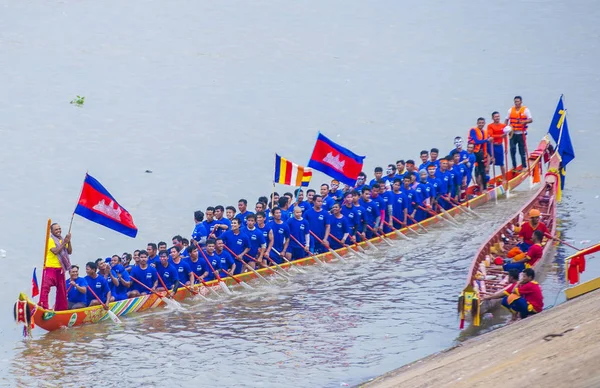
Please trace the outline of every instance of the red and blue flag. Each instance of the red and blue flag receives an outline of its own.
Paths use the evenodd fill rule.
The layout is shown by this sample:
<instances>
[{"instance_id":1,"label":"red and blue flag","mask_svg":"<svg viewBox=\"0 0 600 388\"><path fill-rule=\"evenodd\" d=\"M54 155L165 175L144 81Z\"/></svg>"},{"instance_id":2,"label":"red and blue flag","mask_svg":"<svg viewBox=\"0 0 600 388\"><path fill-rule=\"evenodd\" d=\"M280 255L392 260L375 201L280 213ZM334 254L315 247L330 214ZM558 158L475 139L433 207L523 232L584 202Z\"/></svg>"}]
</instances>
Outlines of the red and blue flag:
<instances>
[{"instance_id":1,"label":"red and blue flag","mask_svg":"<svg viewBox=\"0 0 600 388\"><path fill-rule=\"evenodd\" d=\"M129 212L119 204L111 194L94 178L88 174L86 174L81 195L74 213L79 215L93 222L97 223L113 230L131 237L135 237L138 231Z\"/></svg>"},{"instance_id":2,"label":"red and blue flag","mask_svg":"<svg viewBox=\"0 0 600 388\"><path fill-rule=\"evenodd\" d=\"M332 141L322 134L319 133L313 152L308 164L309 167L322 172L331 177L351 186L355 184L358 176L362 169L365 156L360 156Z\"/></svg>"},{"instance_id":3,"label":"red and blue flag","mask_svg":"<svg viewBox=\"0 0 600 388\"><path fill-rule=\"evenodd\" d=\"M38 282L36 274L36 268L34 268L32 278L32 297L36 297L39 293L39 289Z\"/></svg>"}]
</instances>

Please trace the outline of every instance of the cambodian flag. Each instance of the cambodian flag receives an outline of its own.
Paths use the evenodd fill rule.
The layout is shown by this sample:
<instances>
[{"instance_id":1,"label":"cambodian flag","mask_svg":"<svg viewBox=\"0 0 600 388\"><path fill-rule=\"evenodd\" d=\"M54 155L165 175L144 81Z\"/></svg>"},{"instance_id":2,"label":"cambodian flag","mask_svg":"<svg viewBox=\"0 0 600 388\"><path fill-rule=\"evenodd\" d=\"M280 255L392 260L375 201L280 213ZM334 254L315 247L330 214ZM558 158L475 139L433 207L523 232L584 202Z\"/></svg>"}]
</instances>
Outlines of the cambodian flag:
<instances>
[{"instance_id":1,"label":"cambodian flag","mask_svg":"<svg viewBox=\"0 0 600 388\"><path fill-rule=\"evenodd\" d=\"M38 282L36 274L36 268L34 268L32 278L32 297L36 297L39 293L39 289Z\"/></svg>"},{"instance_id":2,"label":"cambodian flag","mask_svg":"<svg viewBox=\"0 0 600 388\"><path fill-rule=\"evenodd\" d=\"M74 213L79 215L91 221L99 224L131 237L135 237L138 230L134 223L131 215L126 209L119 205L117 201L112 196L98 181L88 174L86 176L81 195Z\"/></svg>"},{"instance_id":3,"label":"cambodian flag","mask_svg":"<svg viewBox=\"0 0 600 388\"><path fill-rule=\"evenodd\" d=\"M319 133L312 155L307 166L324 173L339 181L352 186L356 183L357 177L362 170L363 162L365 156L360 156L328 139L323 134Z\"/></svg>"}]
</instances>

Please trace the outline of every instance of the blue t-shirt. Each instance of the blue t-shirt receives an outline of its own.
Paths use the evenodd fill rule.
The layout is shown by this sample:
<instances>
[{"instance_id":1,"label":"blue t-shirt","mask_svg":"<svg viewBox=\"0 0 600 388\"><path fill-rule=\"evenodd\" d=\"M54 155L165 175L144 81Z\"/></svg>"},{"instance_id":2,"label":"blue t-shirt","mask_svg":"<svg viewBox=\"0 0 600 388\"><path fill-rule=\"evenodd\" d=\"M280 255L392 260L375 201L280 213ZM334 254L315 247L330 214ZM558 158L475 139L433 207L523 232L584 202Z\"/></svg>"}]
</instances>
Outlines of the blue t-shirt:
<instances>
[{"instance_id":1,"label":"blue t-shirt","mask_svg":"<svg viewBox=\"0 0 600 388\"><path fill-rule=\"evenodd\" d=\"M317 235L321 239L323 239L325 234L327 225L329 225L329 214L323 207L318 213L313 207L305 213L304 217L308 222L310 231ZM311 236L311 239L315 238Z\"/></svg>"},{"instance_id":2,"label":"blue t-shirt","mask_svg":"<svg viewBox=\"0 0 600 388\"><path fill-rule=\"evenodd\" d=\"M468 172L468 176L472 176L473 171L475 162L476 162L476 157L474 153L472 154L468 154L467 152L467 156L466 158L468 161L468 167L467 165Z\"/></svg>"},{"instance_id":3,"label":"blue t-shirt","mask_svg":"<svg viewBox=\"0 0 600 388\"><path fill-rule=\"evenodd\" d=\"M336 200L329 196L327 196L321 199L323 200L322 208L326 210L326 211L330 211L332 207L336 202Z\"/></svg>"},{"instance_id":4,"label":"blue t-shirt","mask_svg":"<svg viewBox=\"0 0 600 388\"><path fill-rule=\"evenodd\" d=\"M74 286L70 286L71 279L70 278L66 280L66 289L71 288L67 295L68 302L75 303L87 303L87 297L86 295L88 291L87 288L87 283L84 278L79 277L74 281L77 286L86 288L86 292L82 293Z\"/></svg>"},{"instance_id":5,"label":"blue t-shirt","mask_svg":"<svg viewBox=\"0 0 600 388\"><path fill-rule=\"evenodd\" d=\"M247 224L247 216L255 213L252 212L247 210L243 213L239 213L234 217L239 220L240 220L241 224L239 225L243 226L246 226Z\"/></svg>"},{"instance_id":6,"label":"blue t-shirt","mask_svg":"<svg viewBox=\"0 0 600 388\"><path fill-rule=\"evenodd\" d=\"M393 196L392 215L398 220L404 223L404 211L407 207L405 206L408 201L406 195L401 191L397 193L393 192L392 194Z\"/></svg>"},{"instance_id":7,"label":"blue t-shirt","mask_svg":"<svg viewBox=\"0 0 600 388\"><path fill-rule=\"evenodd\" d=\"M377 195L377 196L372 198L374 202L378 203L377 204L378 210L379 211L378 215L381 216L381 212L383 209L384 213L384 220L386 216L387 218L387 206L386 201L385 201L383 196L381 195Z\"/></svg>"},{"instance_id":8,"label":"blue t-shirt","mask_svg":"<svg viewBox=\"0 0 600 388\"><path fill-rule=\"evenodd\" d=\"M361 198L360 201L361 205L365 210L363 217L365 221L370 227L374 227L376 219L380 216L379 206L378 202L374 200L366 201Z\"/></svg>"},{"instance_id":9,"label":"blue t-shirt","mask_svg":"<svg viewBox=\"0 0 600 388\"><path fill-rule=\"evenodd\" d=\"M149 266L145 269L143 269L139 266L134 266L131 272L130 277L135 279L139 281L145 285L149 288L152 289L154 285L157 280L157 271L155 267ZM141 293L142 292L149 293L149 290L132 280L133 284L132 285L134 289Z\"/></svg>"},{"instance_id":10,"label":"blue t-shirt","mask_svg":"<svg viewBox=\"0 0 600 388\"><path fill-rule=\"evenodd\" d=\"M330 198L334 201L339 203L340 202L343 200L343 195L344 197L343 191L340 189L339 189L334 192L333 192L330 190L328 194L328 198Z\"/></svg>"},{"instance_id":11,"label":"blue t-shirt","mask_svg":"<svg viewBox=\"0 0 600 388\"><path fill-rule=\"evenodd\" d=\"M207 230L203 223L197 223L192 233L191 238L197 242L202 246L205 245L207 236L208 236Z\"/></svg>"},{"instance_id":12,"label":"blue t-shirt","mask_svg":"<svg viewBox=\"0 0 600 388\"><path fill-rule=\"evenodd\" d=\"M214 230L215 225L217 225L217 221L214 219L210 222L206 220L201 223L204 225L204 226L208 235L210 236L210 235Z\"/></svg>"},{"instance_id":13,"label":"blue t-shirt","mask_svg":"<svg viewBox=\"0 0 600 388\"><path fill-rule=\"evenodd\" d=\"M218 263L218 267L221 271L219 272L220 276L230 276L224 272L223 269L230 271L231 267L236 263L236 267L240 267L241 263L235 261L229 252L224 249L219 253L215 251L215 255L217 256ZM217 270L217 267L214 268Z\"/></svg>"},{"instance_id":14,"label":"blue t-shirt","mask_svg":"<svg viewBox=\"0 0 600 388\"><path fill-rule=\"evenodd\" d=\"M299 220L295 218L293 218L287 221L290 232L290 236L292 236L295 238L290 238L290 247L295 248L303 248L306 241L306 236L309 235L309 224L307 220L303 218ZM294 239L298 241L297 243Z\"/></svg>"},{"instance_id":15,"label":"blue t-shirt","mask_svg":"<svg viewBox=\"0 0 600 388\"><path fill-rule=\"evenodd\" d=\"M366 223L366 211L364 207L360 205L354 205L355 210L359 217L357 226L358 230L356 231L361 232L362 232Z\"/></svg>"},{"instance_id":16,"label":"blue t-shirt","mask_svg":"<svg viewBox=\"0 0 600 388\"><path fill-rule=\"evenodd\" d=\"M311 208L311 205L307 202L309 201L301 201L296 204L296 206L300 207L302 210L303 215L307 210Z\"/></svg>"},{"instance_id":17,"label":"blue t-shirt","mask_svg":"<svg viewBox=\"0 0 600 388\"><path fill-rule=\"evenodd\" d=\"M257 257L260 248L266 248L266 241L261 230L256 227L252 230L250 230L246 227L244 227L241 232L247 236L249 240L250 245L250 249L247 254L255 258Z\"/></svg>"},{"instance_id":18,"label":"blue t-shirt","mask_svg":"<svg viewBox=\"0 0 600 388\"><path fill-rule=\"evenodd\" d=\"M423 206L427 204L424 202L432 197L432 189L431 185L427 182L423 183L424 182L419 182L415 190L415 202L419 205Z\"/></svg>"},{"instance_id":19,"label":"blue t-shirt","mask_svg":"<svg viewBox=\"0 0 600 388\"><path fill-rule=\"evenodd\" d=\"M274 220L269 223L269 228L272 232L273 236L273 244L272 248L278 251L277 252L281 253L283 249L285 243L285 239L289 239L290 234L290 230L288 225L284 222L280 223L276 223Z\"/></svg>"},{"instance_id":20,"label":"blue t-shirt","mask_svg":"<svg viewBox=\"0 0 600 388\"><path fill-rule=\"evenodd\" d=\"M230 231L231 229L231 223L226 217L222 217L220 220L216 220L215 218L215 224L214 223L213 228L214 230L214 225L225 225L229 227L228 228L227 230L220 228L215 233L215 237L219 237L227 231Z\"/></svg>"},{"instance_id":21,"label":"blue t-shirt","mask_svg":"<svg viewBox=\"0 0 600 388\"><path fill-rule=\"evenodd\" d=\"M261 232L266 244L269 240L268 235L270 230L267 223L266 222L262 228L257 224L255 225L256 229L257 229Z\"/></svg>"},{"instance_id":22,"label":"blue t-shirt","mask_svg":"<svg viewBox=\"0 0 600 388\"><path fill-rule=\"evenodd\" d=\"M405 195L407 200L406 205L407 210L410 215L414 210L415 205L413 203L417 202L416 201L416 193L414 189L410 188L407 188L409 189L402 187L402 191Z\"/></svg>"},{"instance_id":23,"label":"blue t-shirt","mask_svg":"<svg viewBox=\"0 0 600 388\"><path fill-rule=\"evenodd\" d=\"M114 296L116 300L120 300L127 299L127 293L130 287L125 286L119 279L118 281L118 285L115 286L112 280L107 280L109 284L111 290L112 296ZM123 280L127 282L131 281L129 273L125 269L120 263L111 268L111 276L117 279L119 273Z\"/></svg>"},{"instance_id":24,"label":"blue t-shirt","mask_svg":"<svg viewBox=\"0 0 600 388\"><path fill-rule=\"evenodd\" d=\"M438 194L441 195L446 196L450 191L451 186L450 186L452 179L448 171L441 172L441 170L438 179L440 180L440 184Z\"/></svg>"},{"instance_id":25,"label":"blue t-shirt","mask_svg":"<svg viewBox=\"0 0 600 388\"><path fill-rule=\"evenodd\" d=\"M179 281L184 284L189 281L190 281L190 274L192 271L187 260L182 258L178 264L171 260L170 262L175 268L176 269Z\"/></svg>"},{"instance_id":26,"label":"blue t-shirt","mask_svg":"<svg viewBox=\"0 0 600 388\"><path fill-rule=\"evenodd\" d=\"M206 271L210 274L212 273L203 257L197 257L199 258L195 261L194 261L190 258L186 259L187 263L190 268L190 269L196 276L201 277Z\"/></svg>"},{"instance_id":27,"label":"blue t-shirt","mask_svg":"<svg viewBox=\"0 0 600 388\"><path fill-rule=\"evenodd\" d=\"M165 286L169 289L171 289L178 278L178 272L174 265L170 261L166 267L161 264L163 263L159 263L156 268L159 278L159 286L163 286L160 280L161 278Z\"/></svg>"},{"instance_id":28,"label":"blue t-shirt","mask_svg":"<svg viewBox=\"0 0 600 388\"><path fill-rule=\"evenodd\" d=\"M222 236L224 244L232 251L233 251L236 256L242 253L246 248L250 248L250 242L246 234L240 232L236 235L233 231L229 230Z\"/></svg>"},{"instance_id":29,"label":"blue t-shirt","mask_svg":"<svg viewBox=\"0 0 600 388\"><path fill-rule=\"evenodd\" d=\"M216 253L216 251L211 255L208 254L208 252L204 251L204 256L206 256L205 260L203 256L199 261L202 260L206 270L208 271L208 275L205 277L205 281L209 281L215 279L215 276L216 277L214 273L207 264L206 259L208 259L208 261L211 265L215 271L220 271L221 268L220 263L219 257ZM227 275L223 273L223 276L229 276ZM227 252L224 249L223 252Z\"/></svg>"},{"instance_id":30,"label":"blue t-shirt","mask_svg":"<svg viewBox=\"0 0 600 388\"><path fill-rule=\"evenodd\" d=\"M87 284L94 292L98 297L102 303L106 303L107 299L107 295L110 290L109 286L106 279L100 275L96 275L98 276L94 279L87 275L84 279ZM92 293L88 288L86 295L86 301L88 306L92 300L97 298Z\"/></svg>"},{"instance_id":31,"label":"blue t-shirt","mask_svg":"<svg viewBox=\"0 0 600 388\"><path fill-rule=\"evenodd\" d=\"M330 235L335 236L339 240L341 240L345 233L350 233L350 228L348 220L343 214L341 218L337 218L332 214L328 217L330 217Z\"/></svg>"},{"instance_id":32,"label":"blue t-shirt","mask_svg":"<svg viewBox=\"0 0 600 388\"><path fill-rule=\"evenodd\" d=\"M346 204L341 207L341 212L343 215L348 221L349 226L351 230L352 235L359 227L360 223L360 214L359 216L358 211L353 205L349 208Z\"/></svg>"},{"instance_id":33,"label":"blue t-shirt","mask_svg":"<svg viewBox=\"0 0 600 388\"><path fill-rule=\"evenodd\" d=\"M429 176L428 175L427 180L431 187L431 198L436 199L440 193L440 187L441 183L439 179L434 177L435 178L433 178Z\"/></svg>"}]
</instances>

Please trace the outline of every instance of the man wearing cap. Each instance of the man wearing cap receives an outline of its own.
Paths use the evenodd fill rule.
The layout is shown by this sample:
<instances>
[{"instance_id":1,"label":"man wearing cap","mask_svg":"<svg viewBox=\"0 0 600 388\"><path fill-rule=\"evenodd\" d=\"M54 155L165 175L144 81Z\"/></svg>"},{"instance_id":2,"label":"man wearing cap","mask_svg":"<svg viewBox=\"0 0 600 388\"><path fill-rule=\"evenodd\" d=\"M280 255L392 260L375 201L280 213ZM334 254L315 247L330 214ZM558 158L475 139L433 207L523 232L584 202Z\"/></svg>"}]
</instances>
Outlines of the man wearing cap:
<instances>
[{"instance_id":1,"label":"man wearing cap","mask_svg":"<svg viewBox=\"0 0 600 388\"><path fill-rule=\"evenodd\" d=\"M538 282L534 281L535 275L535 271L531 268L527 268L522 273L522 277L512 291L510 295L504 297L502 301L502 305L510 310L513 314L513 320L515 320L517 314L519 314L521 319L525 318L531 315L541 312L544 307L542 290Z\"/></svg>"},{"instance_id":2,"label":"man wearing cap","mask_svg":"<svg viewBox=\"0 0 600 388\"><path fill-rule=\"evenodd\" d=\"M543 248L541 244L544 236L543 232L539 230L534 230L532 237L533 245L530 246L526 254L524 253L519 254L514 257L512 262L503 265L504 272L512 269L516 269L520 272L526 268L530 268L534 266L541 259L543 255Z\"/></svg>"},{"instance_id":3,"label":"man wearing cap","mask_svg":"<svg viewBox=\"0 0 600 388\"><path fill-rule=\"evenodd\" d=\"M507 118L505 120L505 124L510 125L514 131L511 139L510 140L510 151L513 167L516 171L516 151L518 147L521 158L521 168L527 166L526 161L525 143L528 125L526 125L533 122L532 117L528 108L522 105L522 96L514 96L514 106L509 109Z\"/></svg>"},{"instance_id":4,"label":"man wearing cap","mask_svg":"<svg viewBox=\"0 0 600 388\"><path fill-rule=\"evenodd\" d=\"M517 245L523 252L527 252L530 247L534 244L533 239L533 234L535 230L540 230L545 236L548 232L547 226L540 221L541 212L537 209L531 209L529 213L529 221L523 223L519 232L519 236L523 239L521 243Z\"/></svg>"}]
</instances>

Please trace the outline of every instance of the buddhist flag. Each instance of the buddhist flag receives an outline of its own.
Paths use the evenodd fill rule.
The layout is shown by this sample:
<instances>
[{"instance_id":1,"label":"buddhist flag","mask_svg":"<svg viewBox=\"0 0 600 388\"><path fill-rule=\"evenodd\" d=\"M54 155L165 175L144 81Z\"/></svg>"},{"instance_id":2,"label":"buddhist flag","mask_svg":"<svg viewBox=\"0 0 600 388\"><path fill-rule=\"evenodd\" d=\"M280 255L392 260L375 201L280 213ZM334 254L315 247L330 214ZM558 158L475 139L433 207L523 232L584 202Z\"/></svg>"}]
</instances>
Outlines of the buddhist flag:
<instances>
[{"instance_id":1,"label":"buddhist flag","mask_svg":"<svg viewBox=\"0 0 600 388\"><path fill-rule=\"evenodd\" d=\"M319 134L312 155L308 164L309 167L322 172L337 180L350 186L354 186L358 176L362 170L363 162L365 156L360 156L332 141L319 132Z\"/></svg>"},{"instance_id":2,"label":"buddhist flag","mask_svg":"<svg viewBox=\"0 0 600 388\"><path fill-rule=\"evenodd\" d=\"M308 186L312 177L312 169L300 166L276 154L275 157L275 166L274 183L298 187L303 186Z\"/></svg>"},{"instance_id":3,"label":"buddhist flag","mask_svg":"<svg viewBox=\"0 0 600 388\"><path fill-rule=\"evenodd\" d=\"M91 221L131 237L135 237L138 231L129 212L119 204L111 194L94 178L86 173L86 175L81 195L74 213L79 215Z\"/></svg>"},{"instance_id":4,"label":"buddhist flag","mask_svg":"<svg viewBox=\"0 0 600 388\"><path fill-rule=\"evenodd\" d=\"M563 100L563 96L561 95L554 114L549 129L549 133L557 144L558 144L563 123L566 117L566 111L564 108Z\"/></svg>"}]
</instances>

